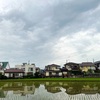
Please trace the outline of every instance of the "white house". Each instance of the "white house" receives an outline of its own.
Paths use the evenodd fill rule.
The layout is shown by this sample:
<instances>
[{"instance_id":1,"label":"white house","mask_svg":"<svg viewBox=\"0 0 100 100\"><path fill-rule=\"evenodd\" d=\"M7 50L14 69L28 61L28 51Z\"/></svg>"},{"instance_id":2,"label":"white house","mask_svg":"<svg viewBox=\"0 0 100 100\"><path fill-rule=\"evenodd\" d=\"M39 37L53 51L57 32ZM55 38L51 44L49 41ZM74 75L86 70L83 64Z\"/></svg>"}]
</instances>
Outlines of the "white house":
<instances>
[{"instance_id":1,"label":"white house","mask_svg":"<svg viewBox=\"0 0 100 100\"><path fill-rule=\"evenodd\" d=\"M16 78L20 78L24 76L24 71L21 69L13 68L8 69L4 70L4 75L9 78L9 77L12 78L10 77Z\"/></svg>"},{"instance_id":2,"label":"white house","mask_svg":"<svg viewBox=\"0 0 100 100\"><path fill-rule=\"evenodd\" d=\"M32 74L33 74L33 76L36 71L36 69L35 64L30 64L24 63L21 65L15 65L15 68L22 69L24 70L25 75Z\"/></svg>"}]
</instances>

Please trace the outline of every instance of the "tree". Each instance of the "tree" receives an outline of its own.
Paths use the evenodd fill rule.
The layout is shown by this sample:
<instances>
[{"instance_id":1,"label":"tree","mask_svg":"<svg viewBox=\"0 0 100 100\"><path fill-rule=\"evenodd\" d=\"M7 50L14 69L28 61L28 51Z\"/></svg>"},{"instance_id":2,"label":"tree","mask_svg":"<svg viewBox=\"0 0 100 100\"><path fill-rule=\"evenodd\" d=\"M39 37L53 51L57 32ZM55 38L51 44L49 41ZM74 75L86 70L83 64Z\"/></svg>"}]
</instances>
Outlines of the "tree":
<instances>
[{"instance_id":1,"label":"tree","mask_svg":"<svg viewBox=\"0 0 100 100\"><path fill-rule=\"evenodd\" d=\"M39 78L40 77L40 73L39 72L35 72L34 76L35 74L35 78Z\"/></svg>"}]
</instances>

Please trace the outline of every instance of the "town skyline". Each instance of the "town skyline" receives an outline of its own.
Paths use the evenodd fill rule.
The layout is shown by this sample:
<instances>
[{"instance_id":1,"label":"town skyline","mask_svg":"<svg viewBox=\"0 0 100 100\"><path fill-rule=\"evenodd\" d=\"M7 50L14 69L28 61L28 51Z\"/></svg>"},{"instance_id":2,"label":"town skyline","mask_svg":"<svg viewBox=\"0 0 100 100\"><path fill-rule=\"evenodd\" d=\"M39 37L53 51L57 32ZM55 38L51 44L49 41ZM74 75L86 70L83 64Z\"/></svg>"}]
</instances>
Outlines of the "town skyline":
<instances>
[{"instance_id":1,"label":"town skyline","mask_svg":"<svg viewBox=\"0 0 100 100\"><path fill-rule=\"evenodd\" d=\"M70 61L66 60L63 64L55 63L50 63L46 64L43 66L39 66L34 62L28 61L26 62L16 63L15 65L11 66L12 64L8 61L0 61L0 65L2 65L2 62L6 63L5 62L9 63L9 67L11 68L15 68L16 65L17 65L30 64L28 65L34 64L36 68L37 67L41 69L44 69L45 67L46 66L54 64L55 65L59 65L61 67L65 67L63 66L67 63L74 63L78 64L85 63L91 63L100 62L100 60L96 60L96 62L93 58L93 61L87 61L89 60L80 62ZM41 64L40 63L40 65L41 65Z\"/></svg>"}]
</instances>

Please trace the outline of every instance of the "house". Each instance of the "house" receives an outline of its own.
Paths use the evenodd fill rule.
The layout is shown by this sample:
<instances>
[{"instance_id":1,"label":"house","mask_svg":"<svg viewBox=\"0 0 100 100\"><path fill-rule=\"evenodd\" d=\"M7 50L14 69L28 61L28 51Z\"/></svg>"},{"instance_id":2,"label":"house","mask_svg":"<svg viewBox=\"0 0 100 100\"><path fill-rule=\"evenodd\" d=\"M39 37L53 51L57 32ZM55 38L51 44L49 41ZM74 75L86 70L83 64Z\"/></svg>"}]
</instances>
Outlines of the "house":
<instances>
[{"instance_id":1,"label":"house","mask_svg":"<svg viewBox=\"0 0 100 100\"><path fill-rule=\"evenodd\" d=\"M22 69L24 70L25 75L35 75L33 74L37 71L36 70L35 64L28 64L30 63L26 64L28 63L24 63L21 65L15 65L15 68Z\"/></svg>"},{"instance_id":2,"label":"house","mask_svg":"<svg viewBox=\"0 0 100 100\"><path fill-rule=\"evenodd\" d=\"M3 74L4 74L4 70L11 68L10 67L9 62L0 62L0 73Z\"/></svg>"},{"instance_id":3,"label":"house","mask_svg":"<svg viewBox=\"0 0 100 100\"><path fill-rule=\"evenodd\" d=\"M94 62L95 65L97 70L100 70L100 61L98 61Z\"/></svg>"},{"instance_id":4,"label":"house","mask_svg":"<svg viewBox=\"0 0 100 100\"><path fill-rule=\"evenodd\" d=\"M95 63L94 61L94 64L96 68L95 72L97 75L98 73L100 77L100 61L96 61Z\"/></svg>"},{"instance_id":5,"label":"house","mask_svg":"<svg viewBox=\"0 0 100 100\"><path fill-rule=\"evenodd\" d=\"M60 69L60 66L55 64L53 64L45 66L45 76L48 77L58 77L62 76L62 73Z\"/></svg>"},{"instance_id":6,"label":"house","mask_svg":"<svg viewBox=\"0 0 100 100\"><path fill-rule=\"evenodd\" d=\"M68 71L75 70L73 71L78 70L81 68L79 68L79 64L77 63L71 62L69 62L64 65L67 70L68 68Z\"/></svg>"},{"instance_id":7,"label":"house","mask_svg":"<svg viewBox=\"0 0 100 100\"><path fill-rule=\"evenodd\" d=\"M83 71L81 72L88 72L90 70L94 70L92 71L96 70L95 64L91 62L82 62L79 66L81 67L79 68Z\"/></svg>"},{"instance_id":8,"label":"house","mask_svg":"<svg viewBox=\"0 0 100 100\"><path fill-rule=\"evenodd\" d=\"M22 78L24 76L24 72L23 69L12 68L4 70L4 75L9 78Z\"/></svg>"},{"instance_id":9,"label":"house","mask_svg":"<svg viewBox=\"0 0 100 100\"><path fill-rule=\"evenodd\" d=\"M68 76L68 69L67 69L64 67L61 68L62 76L63 78L67 76L68 78L67 74Z\"/></svg>"},{"instance_id":10,"label":"house","mask_svg":"<svg viewBox=\"0 0 100 100\"><path fill-rule=\"evenodd\" d=\"M64 68L67 69L67 73L66 71L67 76L74 75L80 75L81 73L81 71L78 63L71 62L67 62L69 63L64 64Z\"/></svg>"}]
</instances>

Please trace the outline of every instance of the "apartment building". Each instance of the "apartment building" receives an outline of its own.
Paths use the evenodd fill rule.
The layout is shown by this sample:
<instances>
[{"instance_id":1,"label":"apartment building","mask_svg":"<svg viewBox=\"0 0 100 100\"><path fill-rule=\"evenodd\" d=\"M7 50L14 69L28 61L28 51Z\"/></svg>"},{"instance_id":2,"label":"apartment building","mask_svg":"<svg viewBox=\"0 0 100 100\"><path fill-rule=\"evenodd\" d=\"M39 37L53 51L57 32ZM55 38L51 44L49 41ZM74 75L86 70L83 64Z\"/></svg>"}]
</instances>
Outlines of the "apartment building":
<instances>
[{"instance_id":1,"label":"apartment building","mask_svg":"<svg viewBox=\"0 0 100 100\"><path fill-rule=\"evenodd\" d=\"M37 71L36 70L35 64L24 63L21 65L15 65L15 68L22 69L24 70L25 75L30 75L28 74L35 75L33 74Z\"/></svg>"}]
</instances>

